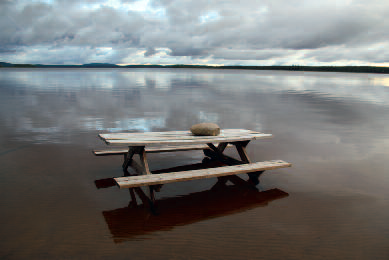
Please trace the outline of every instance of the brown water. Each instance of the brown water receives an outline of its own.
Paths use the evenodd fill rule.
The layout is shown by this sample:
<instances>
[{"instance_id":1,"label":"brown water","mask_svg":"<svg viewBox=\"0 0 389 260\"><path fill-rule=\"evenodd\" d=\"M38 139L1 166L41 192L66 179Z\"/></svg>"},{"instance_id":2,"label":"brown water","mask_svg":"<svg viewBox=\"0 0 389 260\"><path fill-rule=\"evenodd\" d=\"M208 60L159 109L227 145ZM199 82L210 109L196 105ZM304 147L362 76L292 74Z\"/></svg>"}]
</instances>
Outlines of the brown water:
<instances>
[{"instance_id":1,"label":"brown water","mask_svg":"<svg viewBox=\"0 0 389 260\"><path fill-rule=\"evenodd\" d=\"M389 76L370 74L319 73L223 70L174 70L150 69L144 70L96 69L0 69L0 259L60 259L64 258L119 259L389 259ZM293 163L293 167L265 172L256 192L239 185L215 186L216 178L165 185L157 195L161 215L153 216L139 198L128 207L131 197L128 191L112 187L102 189L105 179L122 175L121 166L122 156L94 157L91 150L105 147L96 134L106 132L187 130L192 124L205 121L217 122L222 128L245 128L274 134L273 139L250 142L248 152L252 161L282 159ZM152 170L202 162L203 155L198 150L184 153L149 155Z\"/></svg>"}]
</instances>

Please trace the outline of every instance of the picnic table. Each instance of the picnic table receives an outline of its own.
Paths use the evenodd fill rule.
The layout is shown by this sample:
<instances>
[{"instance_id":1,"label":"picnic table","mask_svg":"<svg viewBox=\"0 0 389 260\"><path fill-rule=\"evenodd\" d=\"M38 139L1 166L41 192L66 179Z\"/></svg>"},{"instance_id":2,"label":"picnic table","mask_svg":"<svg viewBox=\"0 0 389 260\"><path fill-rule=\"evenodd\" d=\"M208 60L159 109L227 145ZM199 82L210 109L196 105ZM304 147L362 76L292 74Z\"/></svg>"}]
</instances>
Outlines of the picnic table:
<instances>
[{"instance_id":1,"label":"picnic table","mask_svg":"<svg viewBox=\"0 0 389 260\"><path fill-rule=\"evenodd\" d=\"M154 191L160 185L168 183L191 180L247 173L254 184L258 184L258 178L262 171L280 168L291 167L290 163L280 160L276 160L252 163L246 151L246 148L250 141L260 139L269 138L273 135L244 129L226 129L221 131L219 135L215 136L195 136L189 131L146 132L144 133L117 133L99 134L99 136L108 146L125 146L128 148L123 148L111 150L102 150L94 151L95 155L99 156L124 154L124 161L122 167L126 174L124 177L118 177L114 179L120 188L133 188L143 186L149 186L150 196L150 204L153 205L155 200ZM146 153L174 152L189 150L202 150L207 158L221 162L227 166L186 171L164 173L162 174L152 174L149 168L149 164ZM231 147L235 147L239 155L240 160L229 156L224 153L225 149ZM129 166L138 174L131 177L127 170ZM139 156L140 164L133 159L135 155Z\"/></svg>"}]
</instances>

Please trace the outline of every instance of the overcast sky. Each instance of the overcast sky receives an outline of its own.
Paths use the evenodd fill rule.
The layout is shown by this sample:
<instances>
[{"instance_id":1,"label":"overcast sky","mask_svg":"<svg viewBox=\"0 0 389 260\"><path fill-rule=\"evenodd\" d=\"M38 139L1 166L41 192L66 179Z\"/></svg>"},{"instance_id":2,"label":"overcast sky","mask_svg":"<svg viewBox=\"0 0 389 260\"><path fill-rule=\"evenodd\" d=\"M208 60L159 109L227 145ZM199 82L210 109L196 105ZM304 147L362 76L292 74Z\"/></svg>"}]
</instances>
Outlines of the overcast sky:
<instances>
[{"instance_id":1,"label":"overcast sky","mask_svg":"<svg viewBox=\"0 0 389 260\"><path fill-rule=\"evenodd\" d=\"M99 62L121 64L183 64L258 65L365 65L389 66L389 1L385 0L207 0L188 1L184 0L0 0L0 61L16 63L65 64L79 64Z\"/></svg>"}]
</instances>

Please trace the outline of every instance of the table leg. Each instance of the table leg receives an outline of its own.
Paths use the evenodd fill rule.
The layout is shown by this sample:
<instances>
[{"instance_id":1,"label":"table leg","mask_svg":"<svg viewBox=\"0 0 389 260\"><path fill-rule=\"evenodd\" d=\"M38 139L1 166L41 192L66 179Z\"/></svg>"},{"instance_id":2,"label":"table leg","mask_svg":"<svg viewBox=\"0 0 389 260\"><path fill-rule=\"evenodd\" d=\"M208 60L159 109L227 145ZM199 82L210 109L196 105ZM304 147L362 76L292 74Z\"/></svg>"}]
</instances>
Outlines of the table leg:
<instances>
[{"instance_id":1,"label":"table leg","mask_svg":"<svg viewBox=\"0 0 389 260\"><path fill-rule=\"evenodd\" d=\"M129 147L129 149L127 153L126 155L125 153L125 158L124 162L122 166L123 170L126 170L131 163L133 156L136 152L136 148L132 147Z\"/></svg>"},{"instance_id":2,"label":"table leg","mask_svg":"<svg viewBox=\"0 0 389 260\"><path fill-rule=\"evenodd\" d=\"M140 146L138 147L131 147L129 148L129 152L123 165L123 167L125 167L132 166L132 167L137 173L141 175L143 174L147 175L151 174L149 167L145 150L145 146ZM154 206L155 200L154 187L152 186L148 186L149 194L148 202L149 202L152 211L155 212ZM132 158L134 154L139 154L140 163L139 165L136 161L132 160Z\"/></svg>"},{"instance_id":3,"label":"table leg","mask_svg":"<svg viewBox=\"0 0 389 260\"><path fill-rule=\"evenodd\" d=\"M216 148L211 142L207 145L212 149L210 150L204 150L204 154L214 159L219 160L229 165L233 165L251 163L251 160L250 160L246 150L246 147L250 141L238 141L240 142L235 142L231 143L236 147L238 153L241 160L238 160L234 158L228 156L222 153L227 145L227 143L220 143ZM264 172L262 171L258 172L256 172L248 173L249 178L248 182L255 186L260 183L259 182L259 176Z\"/></svg>"},{"instance_id":4,"label":"table leg","mask_svg":"<svg viewBox=\"0 0 389 260\"><path fill-rule=\"evenodd\" d=\"M144 205L149 204L151 212L154 215L158 215L158 213L156 209L154 204L147 196L140 187L135 187L137 188L134 188L136 192L142 201Z\"/></svg>"},{"instance_id":5,"label":"table leg","mask_svg":"<svg viewBox=\"0 0 389 260\"><path fill-rule=\"evenodd\" d=\"M249 176L249 180L248 181L250 182L255 186L259 184L260 183L259 179L260 175L265 171L260 171L256 172L251 172L246 174Z\"/></svg>"},{"instance_id":6,"label":"table leg","mask_svg":"<svg viewBox=\"0 0 389 260\"><path fill-rule=\"evenodd\" d=\"M147 160L146 153L144 147L141 147L139 151L140 160L142 165L143 169L147 175L150 175L151 173L149 169L149 166Z\"/></svg>"},{"instance_id":7,"label":"table leg","mask_svg":"<svg viewBox=\"0 0 389 260\"><path fill-rule=\"evenodd\" d=\"M243 142L235 142L233 143L235 146L242 161L246 162L247 163L251 163L245 148L249 142L250 141L245 141ZM253 172L247 173L249 177L249 182L251 182L255 186L259 184L259 179L260 175L265 171L259 171L257 172Z\"/></svg>"},{"instance_id":8,"label":"table leg","mask_svg":"<svg viewBox=\"0 0 389 260\"><path fill-rule=\"evenodd\" d=\"M251 163L250 159L249 158L245 148L247 145L249 141L244 141L246 142L235 142L233 143L235 146L242 161L246 162L247 163Z\"/></svg>"},{"instance_id":9,"label":"table leg","mask_svg":"<svg viewBox=\"0 0 389 260\"><path fill-rule=\"evenodd\" d=\"M221 153L223 153L226 148L228 144L229 143L225 142L223 143L219 143L219 146L218 144L217 148Z\"/></svg>"},{"instance_id":10,"label":"table leg","mask_svg":"<svg viewBox=\"0 0 389 260\"><path fill-rule=\"evenodd\" d=\"M221 143L217 146L219 147L215 147L215 145L211 143L207 143L207 144L211 149L212 151L216 153L218 157L223 158L224 158L224 156L223 152L226 147L228 143Z\"/></svg>"},{"instance_id":11,"label":"table leg","mask_svg":"<svg viewBox=\"0 0 389 260\"><path fill-rule=\"evenodd\" d=\"M217 148L211 143L206 144L212 149L204 149L203 151L205 155L215 160L221 161L222 162L228 165L234 165L243 164L247 162L241 161L223 154L223 152L228 143L220 143ZM220 146L220 150L219 148Z\"/></svg>"},{"instance_id":12,"label":"table leg","mask_svg":"<svg viewBox=\"0 0 389 260\"><path fill-rule=\"evenodd\" d=\"M130 192L131 200L129 204L129 208L130 207L132 208L137 206L137 202L134 190L133 188L130 188L129 191Z\"/></svg>"}]
</instances>

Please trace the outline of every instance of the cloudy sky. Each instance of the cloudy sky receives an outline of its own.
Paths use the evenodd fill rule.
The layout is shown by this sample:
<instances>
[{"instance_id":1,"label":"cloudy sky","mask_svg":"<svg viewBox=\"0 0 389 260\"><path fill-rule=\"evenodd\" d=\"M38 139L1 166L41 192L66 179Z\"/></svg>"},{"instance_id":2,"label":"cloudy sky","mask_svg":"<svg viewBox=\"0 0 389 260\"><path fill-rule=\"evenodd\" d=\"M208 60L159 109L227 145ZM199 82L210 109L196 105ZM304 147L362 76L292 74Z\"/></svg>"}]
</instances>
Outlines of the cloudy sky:
<instances>
[{"instance_id":1,"label":"cloudy sky","mask_svg":"<svg viewBox=\"0 0 389 260\"><path fill-rule=\"evenodd\" d=\"M389 66L389 1L385 0L213 0L23 0L0 0L0 61L16 63L65 64L80 64L98 62L121 64L184 64L239 65L361 65Z\"/></svg>"}]
</instances>

